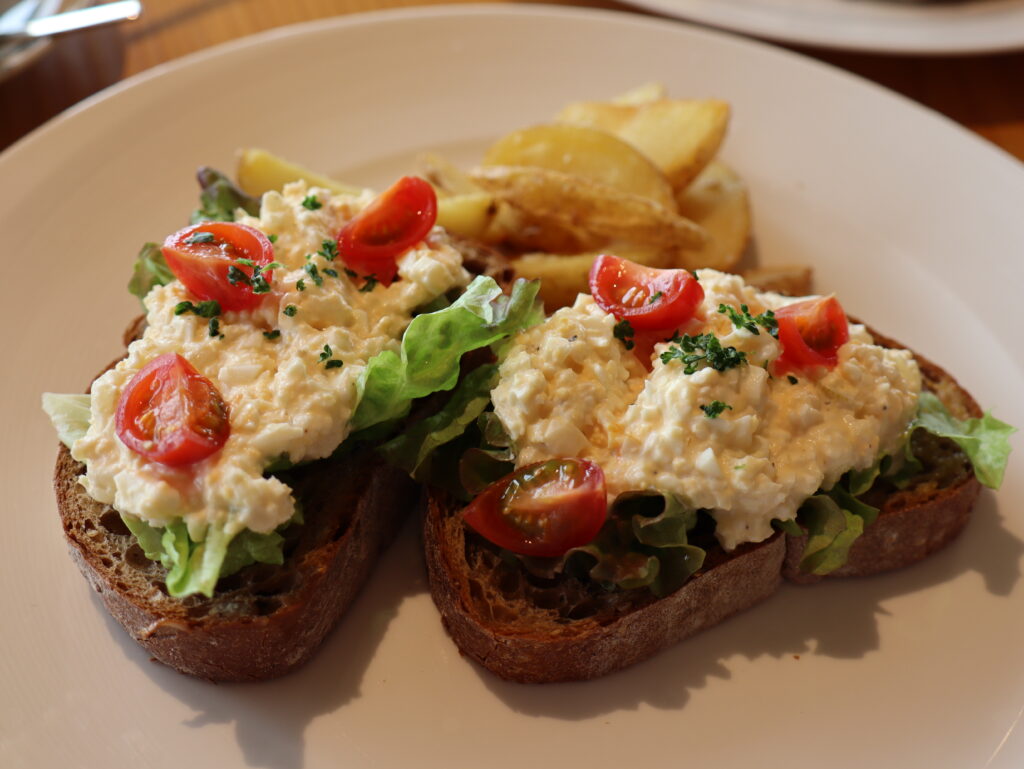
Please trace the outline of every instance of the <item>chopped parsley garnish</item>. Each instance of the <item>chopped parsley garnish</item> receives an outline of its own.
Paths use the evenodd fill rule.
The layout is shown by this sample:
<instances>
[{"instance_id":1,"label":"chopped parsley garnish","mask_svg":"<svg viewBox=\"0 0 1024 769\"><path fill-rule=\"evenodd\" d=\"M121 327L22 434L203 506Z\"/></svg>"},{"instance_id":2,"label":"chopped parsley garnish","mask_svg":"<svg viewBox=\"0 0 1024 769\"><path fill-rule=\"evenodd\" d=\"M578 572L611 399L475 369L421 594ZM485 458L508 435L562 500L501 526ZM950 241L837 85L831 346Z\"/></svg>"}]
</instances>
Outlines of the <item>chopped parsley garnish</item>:
<instances>
[{"instance_id":1,"label":"chopped parsley garnish","mask_svg":"<svg viewBox=\"0 0 1024 769\"><path fill-rule=\"evenodd\" d=\"M268 234L268 239L271 244L275 244L277 242L278 236L275 234Z\"/></svg>"},{"instance_id":2,"label":"chopped parsley garnish","mask_svg":"<svg viewBox=\"0 0 1024 769\"><path fill-rule=\"evenodd\" d=\"M323 284L323 279L318 270L315 264L309 263L304 266L304 270L317 287L324 285Z\"/></svg>"},{"instance_id":3,"label":"chopped parsley garnish","mask_svg":"<svg viewBox=\"0 0 1024 769\"><path fill-rule=\"evenodd\" d=\"M216 238L212 232L202 231L194 233L185 239L184 243L189 244L197 244L216 243Z\"/></svg>"},{"instance_id":4,"label":"chopped parsley garnish","mask_svg":"<svg viewBox=\"0 0 1024 769\"><path fill-rule=\"evenodd\" d=\"M349 278L354 279L358 278L358 274L354 271L348 268L344 268L344 272Z\"/></svg>"},{"instance_id":5,"label":"chopped parsley garnish","mask_svg":"<svg viewBox=\"0 0 1024 769\"><path fill-rule=\"evenodd\" d=\"M280 337L281 333L280 329L276 329L267 332L263 332L264 337L268 340L272 341L277 339Z\"/></svg>"},{"instance_id":6,"label":"chopped parsley garnish","mask_svg":"<svg viewBox=\"0 0 1024 769\"><path fill-rule=\"evenodd\" d=\"M341 367L343 365L343 361L333 358L333 352L329 344L325 344L322 351L319 356L318 361L325 364L325 368L329 369Z\"/></svg>"},{"instance_id":7,"label":"chopped parsley garnish","mask_svg":"<svg viewBox=\"0 0 1024 769\"><path fill-rule=\"evenodd\" d=\"M375 275L369 275L364 278L366 282L359 290L359 292L372 292L376 286L379 282Z\"/></svg>"},{"instance_id":8,"label":"chopped parsley garnish","mask_svg":"<svg viewBox=\"0 0 1024 769\"><path fill-rule=\"evenodd\" d=\"M700 409L704 412L707 418L715 419L726 409L732 410L732 406L723 402L718 400L714 400L710 404L700 405Z\"/></svg>"},{"instance_id":9,"label":"chopped parsley garnish","mask_svg":"<svg viewBox=\"0 0 1024 769\"><path fill-rule=\"evenodd\" d=\"M245 285L251 285L251 277L235 265L229 265L227 273L227 277L229 282L232 286L236 286L240 284Z\"/></svg>"},{"instance_id":10,"label":"chopped parsley garnish","mask_svg":"<svg viewBox=\"0 0 1024 769\"><path fill-rule=\"evenodd\" d=\"M622 342L626 350L630 350L634 348L634 343L633 339L635 332L628 320L623 319L613 326L613 336Z\"/></svg>"},{"instance_id":11,"label":"chopped parsley garnish","mask_svg":"<svg viewBox=\"0 0 1024 769\"><path fill-rule=\"evenodd\" d=\"M317 253L322 256L328 261L332 261L337 258L338 254L337 242L330 240L322 240L321 248Z\"/></svg>"},{"instance_id":12,"label":"chopped parsley garnish","mask_svg":"<svg viewBox=\"0 0 1024 769\"><path fill-rule=\"evenodd\" d=\"M214 300L200 302L197 306L190 301L184 301L180 302L175 306L173 311L175 316L190 312L204 318L213 318L221 314L221 309L219 303Z\"/></svg>"},{"instance_id":13,"label":"chopped parsley garnish","mask_svg":"<svg viewBox=\"0 0 1024 769\"><path fill-rule=\"evenodd\" d=\"M789 383L794 385L798 383L798 379L792 375L788 375L786 379L790 382Z\"/></svg>"},{"instance_id":14,"label":"chopped parsley garnish","mask_svg":"<svg viewBox=\"0 0 1024 769\"><path fill-rule=\"evenodd\" d=\"M662 298L664 292L660 291L656 291L649 299L648 304L653 304Z\"/></svg>"},{"instance_id":15,"label":"chopped parsley garnish","mask_svg":"<svg viewBox=\"0 0 1024 769\"><path fill-rule=\"evenodd\" d=\"M684 365L684 374L693 374L700 368L702 363L718 371L723 371L746 363L746 354L732 346L723 347L717 337L710 333L695 336L685 335L677 335L668 340L673 344L659 357L664 365L678 359Z\"/></svg>"},{"instance_id":16,"label":"chopped parsley garnish","mask_svg":"<svg viewBox=\"0 0 1024 769\"><path fill-rule=\"evenodd\" d=\"M211 317L208 324L209 332L209 337L216 337L223 338L223 334L220 333L219 323L219 319L216 317Z\"/></svg>"},{"instance_id":17,"label":"chopped parsley garnish","mask_svg":"<svg viewBox=\"0 0 1024 769\"><path fill-rule=\"evenodd\" d=\"M299 291L304 291L305 289L305 282L303 279L299 279L296 283L296 289Z\"/></svg>"},{"instance_id":18,"label":"chopped parsley garnish","mask_svg":"<svg viewBox=\"0 0 1024 769\"><path fill-rule=\"evenodd\" d=\"M739 313L734 307L724 304L719 304L718 313L726 313L737 329L745 329L755 335L759 335L758 325L762 327L773 337L778 338L778 324L773 311L769 309L765 313L755 316L750 315L747 304L741 304Z\"/></svg>"},{"instance_id":19,"label":"chopped parsley garnish","mask_svg":"<svg viewBox=\"0 0 1024 769\"><path fill-rule=\"evenodd\" d=\"M317 196L311 194L304 198L302 202L302 206L311 211L322 208L322 203L315 197Z\"/></svg>"},{"instance_id":20,"label":"chopped parsley garnish","mask_svg":"<svg viewBox=\"0 0 1024 769\"><path fill-rule=\"evenodd\" d=\"M331 268L324 268L323 273L331 277L335 278L339 278L339 273L335 270Z\"/></svg>"},{"instance_id":21,"label":"chopped parsley garnish","mask_svg":"<svg viewBox=\"0 0 1024 769\"><path fill-rule=\"evenodd\" d=\"M297 312L297 307L294 305L288 305L284 308L283 312L286 316L290 317L294 317Z\"/></svg>"}]
</instances>

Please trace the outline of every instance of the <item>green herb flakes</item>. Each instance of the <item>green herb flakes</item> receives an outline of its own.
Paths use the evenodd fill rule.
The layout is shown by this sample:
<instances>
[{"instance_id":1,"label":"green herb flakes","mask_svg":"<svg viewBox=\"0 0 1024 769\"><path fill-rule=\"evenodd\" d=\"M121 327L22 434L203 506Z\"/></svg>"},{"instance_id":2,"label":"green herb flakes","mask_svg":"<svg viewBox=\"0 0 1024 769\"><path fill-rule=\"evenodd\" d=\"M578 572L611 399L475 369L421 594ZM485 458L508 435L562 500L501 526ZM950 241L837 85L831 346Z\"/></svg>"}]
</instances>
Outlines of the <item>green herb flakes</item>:
<instances>
[{"instance_id":1,"label":"green herb flakes","mask_svg":"<svg viewBox=\"0 0 1024 769\"><path fill-rule=\"evenodd\" d=\"M304 198L302 202L302 206L307 209L313 211L322 208L322 203L315 197L317 196L311 194Z\"/></svg>"},{"instance_id":2,"label":"green herb flakes","mask_svg":"<svg viewBox=\"0 0 1024 769\"><path fill-rule=\"evenodd\" d=\"M209 301L202 301L198 305L194 304L190 301L182 301L175 305L173 312L176 317L186 313L192 313L203 318L213 318L221 314L221 309L219 303L214 300Z\"/></svg>"},{"instance_id":3,"label":"green herb flakes","mask_svg":"<svg viewBox=\"0 0 1024 769\"><path fill-rule=\"evenodd\" d=\"M769 310L757 316L751 316L747 304L741 304L739 312L733 307L723 303L719 305L718 312L728 316L736 328L746 330L755 336L760 334L758 326L762 327L773 337L778 338L778 324L773 311Z\"/></svg>"},{"instance_id":4,"label":"green herb flakes","mask_svg":"<svg viewBox=\"0 0 1024 769\"><path fill-rule=\"evenodd\" d=\"M286 316L290 317L294 317L297 312L297 307L294 305L288 305L284 308L283 312Z\"/></svg>"},{"instance_id":5,"label":"green herb flakes","mask_svg":"<svg viewBox=\"0 0 1024 769\"><path fill-rule=\"evenodd\" d=\"M710 404L700 405L700 409L704 412L707 418L714 419L721 415L725 409L732 410L732 406L723 402L718 400L714 400Z\"/></svg>"},{"instance_id":6,"label":"green herb flakes","mask_svg":"<svg viewBox=\"0 0 1024 769\"><path fill-rule=\"evenodd\" d=\"M192 245L201 244L216 243L216 239L213 233L205 231L200 231L194 233L185 239L184 243Z\"/></svg>"},{"instance_id":7,"label":"green herb flakes","mask_svg":"<svg viewBox=\"0 0 1024 769\"><path fill-rule=\"evenodd\" d=\"M694 374L703 364L720 372L746 363L746 354L732 346L723 347L717 337L710 333L695 336L685 335L677 335L668 340L673 344L659 357L664 365L678 359L683 365L685 374Z\"/></svg>"},{"instance_id":8,"label":"green herb flakes","mask_svg":"<svg viewBox=\"0 0 1024 769\"><path fill-rule=\"evenodd\" d=\"M632 350L634 346L634 340L635 332L628 320L623 319L613 326L613 336L622 342L626 350Z\"/></svg>"}]
</instances>

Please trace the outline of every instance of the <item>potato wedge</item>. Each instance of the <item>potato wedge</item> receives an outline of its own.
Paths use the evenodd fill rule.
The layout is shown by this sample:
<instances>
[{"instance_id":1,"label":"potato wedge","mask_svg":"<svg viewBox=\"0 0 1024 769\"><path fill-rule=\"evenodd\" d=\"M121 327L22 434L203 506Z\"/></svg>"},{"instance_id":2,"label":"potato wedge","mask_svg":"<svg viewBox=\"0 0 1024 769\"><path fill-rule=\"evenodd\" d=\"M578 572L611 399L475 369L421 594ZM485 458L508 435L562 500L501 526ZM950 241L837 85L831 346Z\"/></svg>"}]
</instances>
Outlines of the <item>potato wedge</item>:
<instances>
[{"instance_id":1,"label":"potato wedge","mask_svg":"<svg viewBox=\"0 0 1024 769\"><path fill-rule=\"evenodd\" d=\"M723 271L733 271L741 260L750 237L751 221L749 197L746 185L734 171L720 161L713 161L701 174L677 199L680 214L702 226L709 237L703 247L679 254L679 265L692 269L708 267Z\"/></svg>"},{"instance_id":2,"label":"potato wedge","mask_svg":"<svg viewBox=\"0 0 1024 769\"><path fill-rule=\"evenodd\" d=\"M774 266L757 268L746 270L742 273L745 281L763 291L771 291L790 296L805 296L813 292L813 271L810 266L792 265L790 266Z\"/></svg>"},{"instance_id":3,"label":"potato wedge","mask_svg":"<svg viewBox=\"0 0 1024 769\"><path fill-rule=\"evenodd\" d=\"M250 148L240 150L238 154L237 179L240 188L249 195L258 196L268 191L282 189L284 185L302 179L312 186L322 187L336 193L357 195L362 193L362 189L332 179L293 163L262 149Z\"/></svg>"},{"instance_id":4,"label":"potato wedge","mask_svg":"<svg viewBox=\"0 0 1024 769\"><path fill-rule=\"evenodd\" d=\"M541 280L540 295L548 312L574 303L577 293L589 293L588 274L593 262L600 253L612 253L638 263L655 267L667 267L672 256L661 250L628 244L609 244L605 249L581 254L563 255L547 253L527 253L512 261L512 267L516 277Z\"/></svg>"},{"instance_id":5,"label":"potato wedge","mask_svg":"<svg viewBox=\"0 0 1024 769\"><path fill-rule=\"evenodd\" d=\"M636 147L662 170L675 190L684 189L703 169L717 153L726 133L730 111L728 103L716 100L688 100L661 99L637 103L579 102L568 105L556 116L559 122L601 129L612 133Z\"/></svg>"},{"instance_id":6,"label":"potato wedge","mask_svg":"<svg viewBox=\"0 0 1024 769\"><path fill-rule=\"evenodd\" d=\"M481 188L472 181L467 174L442 156L435 153L424 153L418 156L416 164L421 176L433 185L440 198L454 196L471 195L482 192Z\"/></svg>"},{"instance_id":7,"label":"potato wedge","mask_svg":"<svg viewBox=\"0 0 1024 769\"><path fill-rule=\"evenodd\" d=\"M649 158L628 143L608 132L584 126L564 124L537 125L513 132L498 140L486 153L483 162L483 166L531 166L578 176L636 196L648 198L674 213L675 202L671 186L664 175Z\"/></svg>"},{"instance_id":8,"label":"potato wedge","mask_svg":"<svg viewBox=\"0 0 1024 769\"><path fill-rule=\"evenodd\" d=\"M662 83L656 82L649 82L633 88L613 98L613 103L637 105L668 98L666 87Z\"/></svg>"},{"instance_id":9,"label":"potato wedge","mask_svg":"<svg viewBox=\"0 0 1024 769\"><path fill-rule=\"evenodd\" d=\"M662 248L683 249L701 247L706 241L705 231L693 222L667 210L648 198L628 194L581 177L535 167L492 166L479 168L471 172L471 178L498 198L525 212L536 221L555 223L568 228L579 228L595 236Z\"/></svg>"}]
</instances>

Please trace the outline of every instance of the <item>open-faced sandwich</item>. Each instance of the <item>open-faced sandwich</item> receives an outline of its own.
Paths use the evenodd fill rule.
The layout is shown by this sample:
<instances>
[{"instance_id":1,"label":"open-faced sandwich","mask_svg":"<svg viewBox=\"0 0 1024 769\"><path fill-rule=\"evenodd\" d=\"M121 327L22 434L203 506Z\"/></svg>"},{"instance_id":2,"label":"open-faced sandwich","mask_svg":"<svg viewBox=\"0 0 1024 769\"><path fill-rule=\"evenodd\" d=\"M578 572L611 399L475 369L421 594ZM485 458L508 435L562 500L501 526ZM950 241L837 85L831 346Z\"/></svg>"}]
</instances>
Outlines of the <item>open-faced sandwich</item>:
<instances>
[{"instance_id":1,"label":"open-faced sandwich","mask_svg":"<svg viewBox=\"0 0 1024 769\"><path fill-rule=\"evenodd\" d=\"M336 195L300 182L250 200L213 172L203 171L204 204L191 225L142 250L131 288L144 301L145 319L129 332L127 354L93 381L88 395L46 395L43 402L62 439L55 479L58 505L72 554L115 618L156 658L185 673L213 680L258 680L283 674L308 659L363 584L378 553L415 503L416 488L406 476L379 461L371 447L407 416L414 401L455 386L463 353L497 342L534 316L536 287L520 284L509 298L490 277L470 278L459 251L436 224L436 197L426 181L405 176L382 195Z\"/></svg>"},{"instance_id":2,"label":"open-faced sandwich","mask_svg":"<svg viewBox=\"0 0 1024 769\"><path fill-rule=\"evenodd\" d=\"M424 524L431 590L445 626L463 652L503 678L532 682L588 679L628 666L771 595L785 576L807 582L828 574L867 574L911 564L953 539L964 526L981 484L999 486L1009 449L1010 427L981 412L974 401L947 373L917 355L849 320L833 296L795 299L755 290L738 277L711 270L657 270L606 255L596 260L588 278L591 292L513 339L475 397L454 396L466 434L443 446L423 427L388 444L389 454L424 479L435 479Z\"/></svg>"}]
</instances>

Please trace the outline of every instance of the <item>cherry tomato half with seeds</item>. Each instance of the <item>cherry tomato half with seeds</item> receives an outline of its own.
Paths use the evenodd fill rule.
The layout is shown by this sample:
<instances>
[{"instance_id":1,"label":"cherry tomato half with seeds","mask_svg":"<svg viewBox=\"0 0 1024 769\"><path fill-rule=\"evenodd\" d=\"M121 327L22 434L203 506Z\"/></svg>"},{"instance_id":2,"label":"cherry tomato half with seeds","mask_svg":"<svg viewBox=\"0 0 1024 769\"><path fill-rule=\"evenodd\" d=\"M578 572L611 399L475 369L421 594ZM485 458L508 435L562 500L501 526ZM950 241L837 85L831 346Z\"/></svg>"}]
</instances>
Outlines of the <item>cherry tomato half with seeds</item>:
<instances>
[{"instance_id":1,"label":"cherry tomato half with seeds","mask_svg":"<svg viewBox=\"0 0 1024 769\"><path fill-rule=\"evenodd\" d=\"M135 375L121 393L115 416L115 426L118 437L131 450L152 461L172 467L180 467L196 463L212 455L224 445L230 433L228 407L214 384L198 372L187 360L177 353L168 353L153 359Z\"/></svg>"},{"instance_id":2,"label":"cherry tomato half with seeds","mask_svg":"<svg viewBox=\"0 0 1024 769\"><path fill-rule=\"evenodd\" d=\"M849 340L849 326L845 313L837 299L831 296L793 303L774 311L778 325L778 337L783 349L782 354L775 361L774 370L777 375L789 371L820 367L833 368L837 364L839 348Z\"/></svg>"},{"instance_id":3,"label":"cherry tomato half with seeds","mask_svg":"<svg viewBox=\"0 0 1024 769\"><path fill-rule=\"evenodd\" d=\"M607 516L607 503L604 474L597 464L588 460L568 459L554 459L523 467L489 486L469 504L464 513L466 523L490 542L518 554L541 557L558 557L573 547L587 544L598 534Z\"/></svg>"},{"instance_id":4,"label":"cherry tomato half with seeds","mask_svg":"<svg viewBox=\"0 0 1024 769\"><path fill-rule=\"evenodd\" d=\"M650 330L674 330L691 319L705 294L695 276L686 269L660 269L648 267L605 253L596 259L589 273L589 283L591 294L600 307L620 320L627 320L636 331Z\"/></svg>"},{"instance_id":5,"label":"cherry tomato half with seeds","mask_svg":"<svg viewBox=\"0 0 1024 769\"><path fill-rule=\"evenodd\" d=\"M339 256L348 268L364 277L373 276L383 285L389 286L397 274L397 258L426 238L437 220L437 200L435 191L429 183L418 177L406 176L401 178L342 228L337 237Z\"/></svg>"},{"instance_id":6,"label":"cherry tomato half with seeds","mask_svg":"<svg viewBox=\"0 0 1024 769\"><path fill-rule=\"evenodd\" d=\"M199 299L217 301L224 312L253 309L261 303L264 294L268 293L272 272L260 269L273 262L273 246L262 232L246 225L229 222L204 222L178 231L166 239L161 250L170 269L186 288Z\"/></svg>"}]
</instances>

